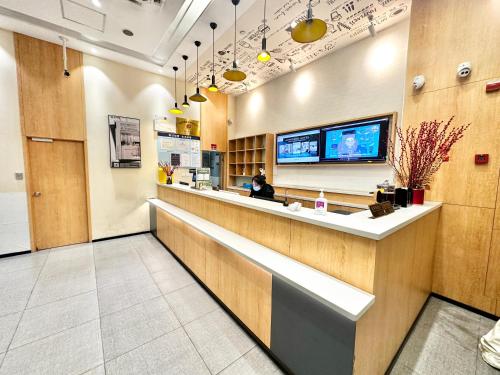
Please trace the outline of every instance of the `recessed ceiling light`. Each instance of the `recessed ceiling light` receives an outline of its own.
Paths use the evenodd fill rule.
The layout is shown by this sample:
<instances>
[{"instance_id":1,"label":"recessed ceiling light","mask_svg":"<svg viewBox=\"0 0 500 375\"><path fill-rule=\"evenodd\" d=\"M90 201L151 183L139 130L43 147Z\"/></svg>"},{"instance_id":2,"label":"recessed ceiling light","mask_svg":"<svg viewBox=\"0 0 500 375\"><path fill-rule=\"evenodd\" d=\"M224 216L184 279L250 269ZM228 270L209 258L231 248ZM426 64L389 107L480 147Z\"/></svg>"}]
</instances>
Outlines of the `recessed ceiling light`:
<instances>
[{"instance_id":1,"label":"recessed ceiling light","mask_svg":"<svg viewBox=\"0 0 500 375\"><path fill-rule=\"evenodd\" d=\"M99 9L102 5L100 1L101 0L92 0L92 4L96 7L99 7Z\"/></svg>"},{"instance_id":2,"label":"recessed ceiling light","mask_svg":"<svg viewBox=\"0 0 500 375\"><path fill-rule=\"evenodd\" d=\"M92 47L91 50L90 50L92 54L97 54L98 53L97 49Z\"/></svg>"},{"instance_id":3,"label":"recessed ceiling light","mask_svg":"<svg viewBox=\"0 0 500 375\"><path fill-rule=\"evenodd\" d=\"M128 29L124 29L122 30L123 34L125 34L127 36L131 37L135 34L130 30Z\"/></svg>"}]
</instances>

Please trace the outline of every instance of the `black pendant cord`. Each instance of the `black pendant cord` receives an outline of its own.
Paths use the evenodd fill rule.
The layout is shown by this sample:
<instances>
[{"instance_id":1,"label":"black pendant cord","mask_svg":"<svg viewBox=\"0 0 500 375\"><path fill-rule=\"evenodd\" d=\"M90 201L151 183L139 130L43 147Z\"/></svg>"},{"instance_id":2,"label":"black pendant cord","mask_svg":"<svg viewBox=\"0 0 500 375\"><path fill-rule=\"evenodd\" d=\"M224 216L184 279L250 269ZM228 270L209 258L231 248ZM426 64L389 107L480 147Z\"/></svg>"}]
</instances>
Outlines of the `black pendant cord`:
<instances>
[{"instance_id":1,"label":"black pendant cord","mask_svg":"<svg viewBox=\"0 0 500 375\"><path fill-rule=\"evenodd\" d=\"M266 37L266 8L267 0L264 0L264 25L263 36L265 40Z\"/></svg>"},{"instance_id":2,"label":"black pendant cord","mask_svg":"<svg viewBox=\"0 0 500 375\"><path fill-rule=\"evenodd\" d=\"M196 50L197 60L197 71L196 76L197 86L197 90L199 87L199 63L198 52L199 48L198 45Z\"/></svg>"},{"instance_id":3,"label":"black pendant cord","mask_svg":"<svg viewBox=\"0 0 500 375\"><path fill-rule=\"evenodd\" d=\"M213 39L212 37L213 41L213 52L212 69L212 75L215 75L214 60L215 53L214 52L215 48L214 41L214 35L215 29L212 29Z\"/></svg>"},{"instance_id":4,"label":"black pendant cord","mask_svg":"<svg viewBox=\"0 0 500 375\"><path fill-rule=\"evenodd\" d=\"M187 69L186 71L187 67L187 59L184 59L185 65L185 96L188 94L186 94L187 92Z\"/></svg>"},{"instance_id":5,"label":"black pendant cord","mask_svg":"<svg viewBox=\"0 0 500 375\"><path fill-rule=\"evenodd\" d=\"M234 45L233 58L234 68L236 68L236 31L236 17L237 19L236 7L237 7L235 3L234 10L235 27L234 30Z\"/></svg>"},{"instance_id":6,"label":"black pendant cord","mask_svg":"<svg viewBox=\"0 0 500 375\"><path fill-rule=\"evenodd\" d=\"M177 69L174 69L174 100L177 108L177 103L176 86L176 75Z\"/></svg>"}]
</instances>

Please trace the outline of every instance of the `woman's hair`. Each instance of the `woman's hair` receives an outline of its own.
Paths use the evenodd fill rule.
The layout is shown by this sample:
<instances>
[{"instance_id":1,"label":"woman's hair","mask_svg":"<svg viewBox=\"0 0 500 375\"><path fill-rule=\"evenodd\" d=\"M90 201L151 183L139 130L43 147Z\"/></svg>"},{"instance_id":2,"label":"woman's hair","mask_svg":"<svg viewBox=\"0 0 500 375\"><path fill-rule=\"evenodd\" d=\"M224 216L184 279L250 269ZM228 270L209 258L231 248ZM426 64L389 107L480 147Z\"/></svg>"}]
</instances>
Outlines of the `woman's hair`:
<instances>
[{"instance_id":1,"label":"woman's hair","mask_svg":"<svg viewBox=\"0 0 500 375\"><path fill-rule=\"evenodd\" d=\"M255 175L252 179L252 181L254 181L259 185L264 185L266 183L266 179L265 175Z\"/></svg>"}]
</instances>

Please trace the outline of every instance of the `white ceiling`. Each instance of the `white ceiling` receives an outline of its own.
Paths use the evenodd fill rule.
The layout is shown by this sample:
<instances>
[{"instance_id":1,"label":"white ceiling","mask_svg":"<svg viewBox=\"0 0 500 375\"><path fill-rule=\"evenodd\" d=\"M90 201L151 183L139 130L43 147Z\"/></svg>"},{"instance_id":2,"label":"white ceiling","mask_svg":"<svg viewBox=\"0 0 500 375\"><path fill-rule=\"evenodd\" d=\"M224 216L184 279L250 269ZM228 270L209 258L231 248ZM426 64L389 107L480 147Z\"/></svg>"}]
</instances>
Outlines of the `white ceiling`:
<instances>
[{"instance_id":1,"label":"white ceiling","mask_svg":"<svg viewBox=\"0 0 500 375\"><path fill-rule=\"evenodd\" d=\"M215 47L216 53L215 67L217 82L224 92L238 94L248 89L242 84L225 81L221 74L230 67L233 58L234 8L230 0L163 0L160 5L153 4L153 0L134 0L145 4L141 6L127 0L0 0L0 28L8 29L60 44L59 35L68 36L70 47L146 70L172 76L172 65L178 65L183 76L183 54L188 55L188 81L196 82L196 50L193 42L200 39L200 82L203 87L207 85L206 76L210 75L212 52L212 37L209 22L217 22ZM256 58L262 38L263 0L242 0L238 7L237 38L237 58L241 69L247 73L246 86L251 89L288 72L290 63L286 60L291 57L295 66L299 67L365 37L369 36L367 14L373 14L377 30L381 30L407 17L410 9L410 0L312 0L314 16L325 20L328 25L327 35L321 40L312 44L302 45L291 40L289 26L291 22L305 16L307 0L267 0L268 48L273 58L265 64L258 62ZM129 29L135 33L133 37L124 36L122 29Z\"/></svg>"}]
</instances>

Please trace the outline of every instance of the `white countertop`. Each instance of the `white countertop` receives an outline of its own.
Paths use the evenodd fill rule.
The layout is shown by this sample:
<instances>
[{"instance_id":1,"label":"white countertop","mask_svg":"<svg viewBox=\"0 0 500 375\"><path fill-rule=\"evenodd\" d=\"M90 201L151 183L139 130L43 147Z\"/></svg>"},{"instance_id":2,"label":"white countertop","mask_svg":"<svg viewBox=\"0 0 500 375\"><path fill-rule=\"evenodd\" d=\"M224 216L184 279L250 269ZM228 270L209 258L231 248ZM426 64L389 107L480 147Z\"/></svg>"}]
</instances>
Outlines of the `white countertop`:
<instances>
[{"instance_id":1,"label":"white countertop","mask_svg":"<svg viewBox=\"0 0 500 375\"><path fill-rule=\"evenodd\" d=\"M324 273L268 248L206 220L159 199L152 198L147 201L165 211L232 251L240 255L312 297L351 320L356 321L362 316L375 301L375 296Z\"/></svg>"},{"instance_id":2,"label":"white countertop","mask_svg":"<svg viewBox=\"0 0 500 375\"><path fill-rule=\"evenodd\" d=\"M296 220L376 240L380 240L413 222L442 206L440 202L426 202L422 205L413 205L407 208L402 208L389 215L375 219L371 218L371 212L367 210L347 215L338 214L329 212L325 215L317 215L313 209L303 208L298 212L291 211L279 203L242 196L238 194L220 191L206 190L199 190L193 189L188 186L177 184L168 185L157 184L163 188L179 190L229 203Z\"/></svg>"}]
</instances>

